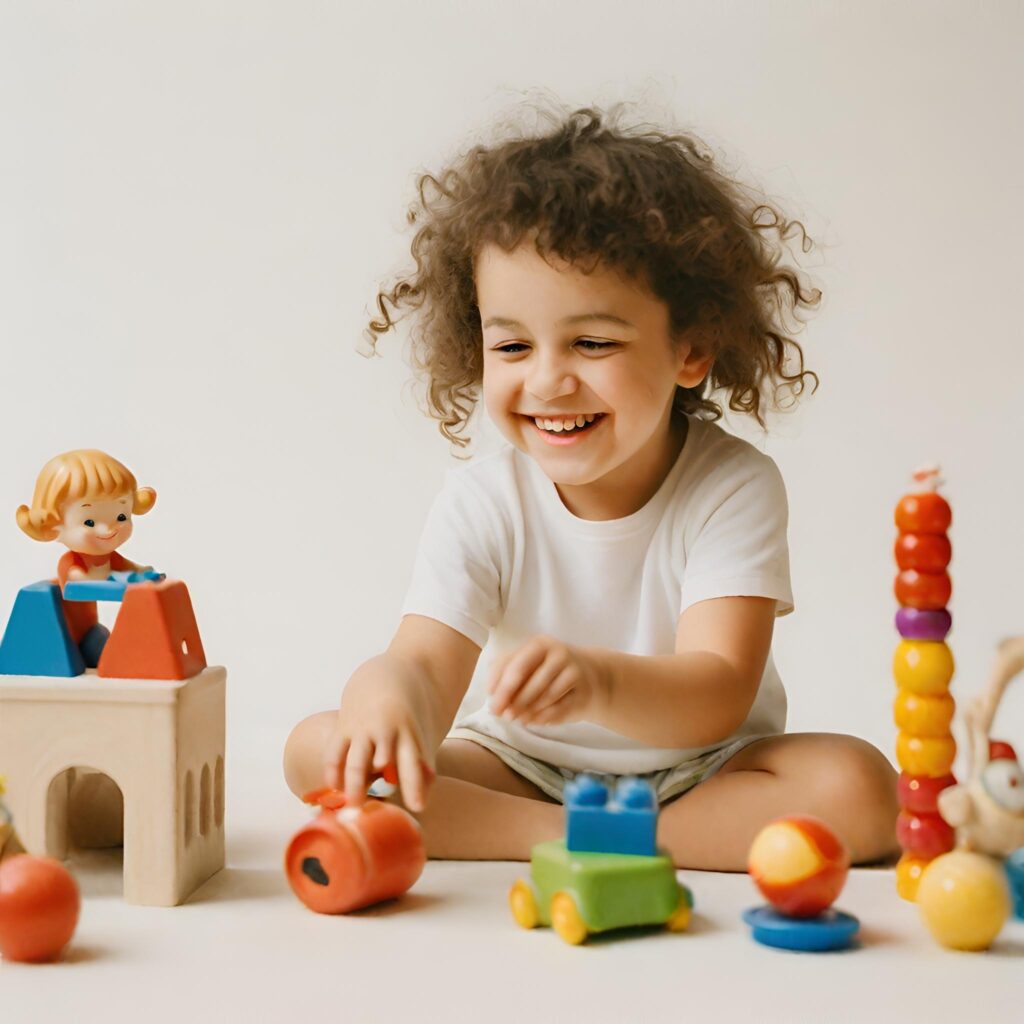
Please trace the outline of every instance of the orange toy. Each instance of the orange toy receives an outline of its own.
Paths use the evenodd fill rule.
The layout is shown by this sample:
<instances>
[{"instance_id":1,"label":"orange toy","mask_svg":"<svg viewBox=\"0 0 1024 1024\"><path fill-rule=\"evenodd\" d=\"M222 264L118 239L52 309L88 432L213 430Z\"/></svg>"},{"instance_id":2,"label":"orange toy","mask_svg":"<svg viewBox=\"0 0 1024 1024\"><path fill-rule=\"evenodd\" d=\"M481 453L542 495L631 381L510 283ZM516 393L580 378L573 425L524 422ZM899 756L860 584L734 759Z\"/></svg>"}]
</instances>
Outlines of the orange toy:
<instances>
[{"instance_id":1,"label":"orange toy","mask_svg":"<svg viewBox=\"0 0 1024 1024\"><path fill-rule=\"evenodd\" d=\"M78 887L71 875L57 859L19 854L0 863L0 955L7 960L26 962L43 962L56 959L73 935L78 921L80 902Z\"/></svg>"},{"instance_id":2,"label":"orange toy","mask_svg":"<svg viewBox=\"0 0 1024 1024\"><path fill-rule=\"evenodd\" d=\"M104 648L97 667L97 673L100 677L181 680L190 678L206 667L206 659L187 588L182 581L167 580L162 582L133 584L126 589L113 631Z\"/></svg>"},{"instance_id":3,"label":"orange toy","mask_svg":"<svg viewBox=\"0 0 1024 1024\"><path fill-rule=\"evenodd\" d=\"M844 886L849 868L848 851L823 822L810 816L793 815L771 822L758 834L749 852L748 871L761 892L777 910L790 917L808 918L820 915L835 901Z\"/></svg>"},{"instance_id":4,"label":"orange toy","mask_svg":"<svg viewBox=\"0 0 1024 1024\"><path fill-rule=\"evenodd\" d=\"M369 798L361 808L346 808L344 793L331 789L320 789L304 795L304 801L322 808L317 817L294 836L285 852L285 872L293 891L306 906L319 913L334 914L345 913L402 895L417 881L427 860L419 824L412 816L398 806Z\"/></svg>"}]
</instances>

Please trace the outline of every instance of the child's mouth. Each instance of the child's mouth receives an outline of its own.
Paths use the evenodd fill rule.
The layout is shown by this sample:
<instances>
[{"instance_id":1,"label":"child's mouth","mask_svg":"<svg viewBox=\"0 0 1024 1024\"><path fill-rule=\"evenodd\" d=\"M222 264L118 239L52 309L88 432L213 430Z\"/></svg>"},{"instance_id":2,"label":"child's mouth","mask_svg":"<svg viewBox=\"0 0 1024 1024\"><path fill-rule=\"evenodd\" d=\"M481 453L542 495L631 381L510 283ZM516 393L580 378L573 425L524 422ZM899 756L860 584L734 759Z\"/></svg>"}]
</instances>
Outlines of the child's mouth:
<instances>
[{"instance_id":1,"label":"child's mouth","mask_svg":"<svg viewBox=\"0 0 1024 1024\"><path fill-rule=\"evenodd\" d=\"M599 413L592 420L581 425L555 431L541 427L534 417L530 421L546 443L554 445L567 445L575 442L585 435L592 432L603 420L607 414Z\"/></svg>"}]
</instances>

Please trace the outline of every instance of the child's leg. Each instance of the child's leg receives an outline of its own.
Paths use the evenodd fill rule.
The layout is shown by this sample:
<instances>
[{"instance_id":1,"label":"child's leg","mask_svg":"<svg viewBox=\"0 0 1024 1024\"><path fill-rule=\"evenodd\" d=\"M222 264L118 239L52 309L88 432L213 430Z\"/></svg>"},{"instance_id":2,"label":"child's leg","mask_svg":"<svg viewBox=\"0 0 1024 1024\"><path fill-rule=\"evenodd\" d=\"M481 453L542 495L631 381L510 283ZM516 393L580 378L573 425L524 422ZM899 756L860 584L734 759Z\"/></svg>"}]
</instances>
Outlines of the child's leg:
<instances>
[{"instance_id":1,"label":"child's leg","mask_svg":"<svg viewBox=\"0 0 1024 1024\"><path fill-rule=\"evenodd\" d=\"M429 790L427 807L417 818L423 830L428 856L435 859L528 860L533 844L564 834L564 809L515 772L490 751L469 740L450 739L444 742L436 758L437 777ZM322 753L337 716L332 711L305 718L293 731L285 747L284 764L286 781L296 796L323 785Z\"/></svg>"},{"instance_id":2,"label":"child's leg","mask_svg":"<svg viewBox=\"0 0 1024 1024\"><path fill-rule=\"evenodd\" d=\"M772 819L789 814L809 814L824 819L849 847L853 864L883 859L898 852L894 829L897 814L896 775L886 758L873 746L854 737L830 734L789 734L762 740L743 748L712 777L661 808L658 833L659 844L670 850L677 865L693 869L745 871L747 854L757 832Z\"/></svg>"}]
</instances>

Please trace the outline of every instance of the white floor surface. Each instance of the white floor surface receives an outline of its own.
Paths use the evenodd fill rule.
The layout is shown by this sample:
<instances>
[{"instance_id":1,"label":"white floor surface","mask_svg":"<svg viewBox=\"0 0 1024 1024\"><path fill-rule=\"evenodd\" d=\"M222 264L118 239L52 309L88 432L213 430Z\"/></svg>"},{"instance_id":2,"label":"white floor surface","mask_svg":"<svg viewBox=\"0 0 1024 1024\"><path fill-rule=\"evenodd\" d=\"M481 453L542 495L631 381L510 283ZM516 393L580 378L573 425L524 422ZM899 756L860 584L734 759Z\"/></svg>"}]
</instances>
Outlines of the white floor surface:
<instances>
[{"instance_id":1,"label":"white floor surface","mask_svg":"<svg viewBox=\"0 0 1024 1024\"><path fill-rule=\"evenodd\" d=\"M347 917L319 917L293 898L278 864L288 836L308 815L277 783L262 805L252 784L229 805L228 867L179 908L163 909L128 906L121 901L118 857L95 854L72 863L84 895L79 930L62 963L38 967L0 962L0 1024L118 1024L122 1022L407 1022L683 1022L703 1019L734 1022L1011 1022L1024 1022L1024 923L1012 922L986 954L953 953L936 947L919 920L917 910L896 898L892 870L854 870L837 905L862 919L861 947L839 954L790 954L757 946L739 918L743 908L761 902L747 876L681 872L696 896L697 912L690 933L643 931L570 948L549 930L523 931L511 921L505 893L525 867L516 863L430 862L418 884L400 901Z\"/></svg>"}]
</instances>

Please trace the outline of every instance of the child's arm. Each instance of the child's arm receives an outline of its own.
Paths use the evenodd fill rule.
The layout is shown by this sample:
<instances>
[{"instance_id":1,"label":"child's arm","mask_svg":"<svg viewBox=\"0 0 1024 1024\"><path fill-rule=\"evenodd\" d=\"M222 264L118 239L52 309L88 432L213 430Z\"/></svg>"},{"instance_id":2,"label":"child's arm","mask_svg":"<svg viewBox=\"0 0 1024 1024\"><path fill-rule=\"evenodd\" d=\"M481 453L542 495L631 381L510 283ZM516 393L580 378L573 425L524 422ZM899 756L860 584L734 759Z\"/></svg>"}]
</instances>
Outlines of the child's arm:
<instances>
[{"instance_id":1,"label":"child's arm","mask_svg":"<svg viewBox=\"0 0 1024 1024\"><path fill-rule=\"evenodd\" d=\"M659 657L632 655L614 651L601 651L598 658L610 678L605 702L598 707L594 721L653 746L690 748L710 745L729 736L743 723L755 700L771 646L775 616L776 600L759 597L728 597L698 602L680 616L674 655Z\"/></svg>"},{"instance_id":2,"label":"child's arm","mask_svg":"<svg viewBox=\"0 0 1024 1024\"><path fill-rule=\"evenodd\" d=\"M360 666L344 688L335 731L325 751L326 782L331 786L344 788L349 807L363 804L370 774L395 762L404 803L414 812L423 809L428 782L422 763L432 766L436 752L447 733L470 682L481 648L453 628L425 616L405 615L387 651Z\"/></svg>"},{"instance_id":3,"label":"child's arm","mask_svg":"<svg viewBox=\"0 0 1024 1024\"><path fill-rule=\"evenodd\" d=\"M661 656L633 655L601 648L572 647L545 637L534 638L503 664L492 678L492 710L526 724L540 725L585 719L656 747L685 748L708 746L730 735L743 723L755 699L770 648L775 615L776 600L762 597L726 597L697 602L680 615L674 654Z\"/></svg>"}]
</instances>

